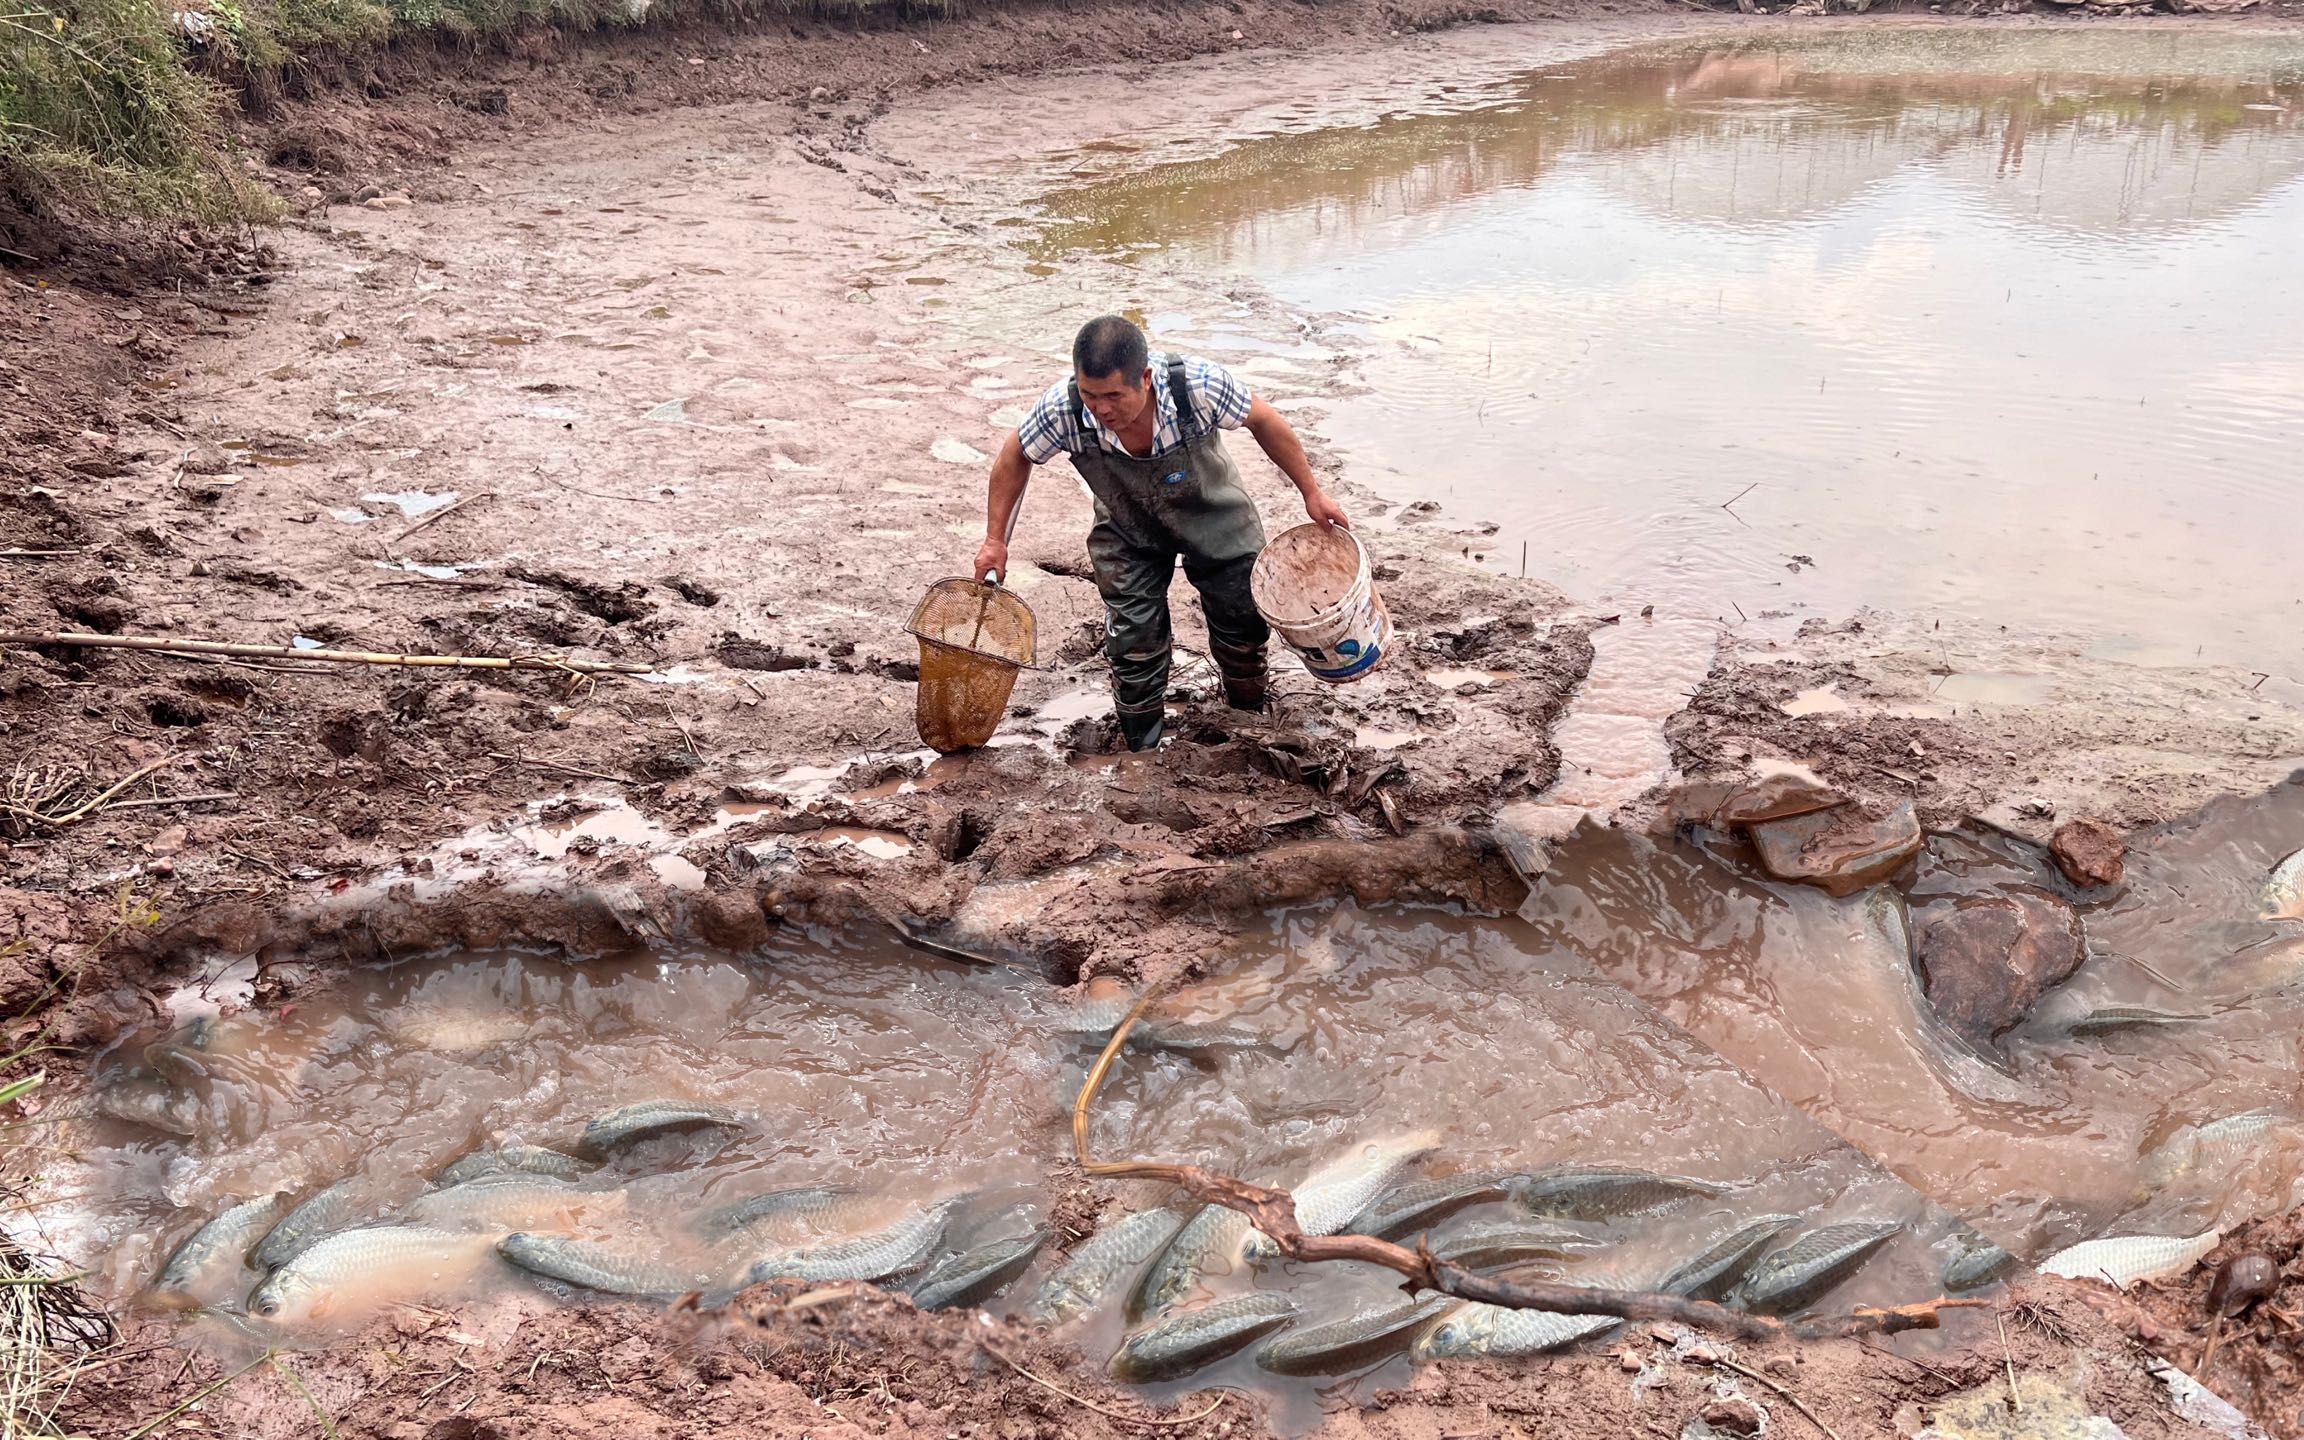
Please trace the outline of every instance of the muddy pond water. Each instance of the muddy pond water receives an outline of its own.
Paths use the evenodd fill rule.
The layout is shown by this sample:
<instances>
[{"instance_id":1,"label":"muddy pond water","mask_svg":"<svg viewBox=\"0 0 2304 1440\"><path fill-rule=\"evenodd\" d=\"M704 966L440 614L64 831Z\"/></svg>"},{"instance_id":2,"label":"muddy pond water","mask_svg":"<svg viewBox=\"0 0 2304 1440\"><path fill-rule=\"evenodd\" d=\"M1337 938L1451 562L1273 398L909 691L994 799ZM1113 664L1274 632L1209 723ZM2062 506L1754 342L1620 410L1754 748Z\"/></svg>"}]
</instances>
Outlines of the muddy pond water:
<instances>
[{"instance_id":1,"label":"muddy pond water","mask_svg":"<svg viewBox=\"0 0 2304 1440\"><path fill-rule=\"evenodd\" d=\"M1101 142L1068 156L1077 179L1041 197L1037 248L1049 263L1085 251L1176 276L1247 275L1291 309L1333 320L1346 392L1319 397L1319 428L1379 491L1501 527L1475 548L1581 596L1704 616L1846 614L1861 604L2073 634L2108 656L2304 673L2304 608L2285 523L2304 491L2304 283L2292 247L2304 227L2304 40L2292 33L2128 28L1976 28L1870 22L1700 35L1495 75L1496 55L1466 48L1460 72L1409 87L1377 114L1325 119L1318 96L1256 110L1220 150L1156 133ZM1321 362L1298 337L1244 333L1220 299L1198 312L1152 316L1162 342L1248 364L1277 394Z\"/></svg>"},{"instance_id":2,"label":"muddy pond water","mask_svg":"<svg viewBox=\"0 0 2304 1440\"><path fill-rule=\"evenodd\" d=\"M2260 915L2267 870L2304 842L2304 784L2292 784L2140 837L2126 890L2081 909L2092 957L2025 1025L1991 1048L1969 1048L1934 1023L1909 961L1909 933L1949 900L1992 886L2070 894L2025 848L1994 835L1942 835L1901 881L1842 899L1762 880L1716 836L1662 844L1592 826L1571 838L1516 918L1319 907L1250 927L1107 1082L1093 1128L1099 1156L1185 1159L1288 1185L1374 1141L1424 1134L1431 1149L1398 1179L1561 1166L1632 1166L1720 1186L1660 1214L1577 1219L1563 1271L1602 1284L1650 1284L1736 1226L1765 1215L1903 1226L1827 1303L1898 1303L1934 1294L1974 1229L2029 1259L2102 1234L2188 1235L2298 1202L2304 1170L2304 928ZM202 1277L187 1335L203 1345L323 1344L384 1306L420 1301L505 1317L571 1297L500 1260L495 1244L513 1231L567 1237L719 1286L709 1216L763 1193L833 1185L854 1192L806 1231L811 1245L870 1231L960 1196L946 1248L1079 1224L1083 1213L1050 1188L1069 1157L1068 1105L1119 1008L1004 969L957 964L874 939L795 935L757 956L671 951L584 965L520 953L450 956L348 973L282 1011L215 1014L232 982L180 992L171 1020L125 1038L95 1068L93 1113L77 1127L46 1243L95 1269L116 1301L145 1300L166 1257L209 1218L255 1196L293 1202L349 1180L331 1230L392 1222L460 1233L447 1252L376 1264L330 1282L330 1301L269 1318L247 1298L261 1276L235 1259ZM441 1171L472 1152L523 1145L582 1152L587 1123L623 1105L664 1098L722 1106L736 1122L613 1149L575 1176L500 1191L442 1188ZM1215 1258L1182 1300L1276 1290L1298 1303L1302 1327L1384 1307L1395 1284L1368 1266L1267 1263ZM1281 1380L1246 1353L1174 1382L1256 1387L1293 1427L1409 1373L1406 1355L1319 1380ZM1092 1362L1113 1354L1127 1332L1128 1270L1069 1329ZM1080 1233L1066 1227L987 1307L1021 1312ZM2263 1117L2237 1144L2164 1160L2182 1129L2240 1115ZM2111 1006L2155 1006L2183 1023L2093 1032L2075 1021ZM1494 1200L1435 1225L1440 1242L1529 1213ZM1104 1224L1167 1198L1134 1182L1112 1187Z\"/></svg>"},{"instance_id":3,"label":"muddy pond water","mask_svg":"<svg viewBox=\"0 0 2304 1440\"><path fill-rule=\"evenodd\" d=\"M248 1013L222 1020L200 1040L199 1110L176 1136L104 1115L105 1097L155 1082L173 1027L131 1036L106 1059L70 1186L77 1233L67 1240L123 1302L146 1290L168 1253L213 1213L274 1190L297 1200L350 1177L358 1198L335 1223L445 1223L431 1178L470 1151L519 1143L574 1150L588 1120L630 1101L667 1097L718 1104L744 1117L741 1128L654 1139L574 1181L539 1213L465 1217L484 1237L524 1228L583 1236L631 1254L689 1255L700 1216L784 1186L855 1185L872 1203L837 1222L844 1233L962 1194L975 1196L955 1227L1046 1224L1049 1176L1069 1155L1068 1106L1104 1035L1034 977L949 963L886 944L799 940L757 957L667 953L579 967L532 955L466 955L353 973L283 1016ZM1650 1283L1738 1223L1774 1213L1806 1224L1888 1220L1908 1227L1831 1298L1834 1305L1932 1294L1957 1226L1945 1213L1571 955L1537 948L1527 925L1347 909L1294 914L1242 939L1236 967L1187 1001L1222 1028L1221 1044L1131 1050L1101 1095L1094 1134L1103 1155L1191 1159L1286 1184L1372 1140L1428 1131L1435 1148L1403 1177L1567 1165L1634 1165L1727 1187L1660 1215L1574 1224L1590 1246L1566 1267L1603 1283ZM482 1241L454 1264L428 1259L344 1278L340 1304L274 1323L240 1313L256 1273L226 1266L189 1333L203 1344L321 1343L385 1304L420 1301L482 1310L555 1303ZM1396 1301L1394 1282L1369 1266L1212 1265L1199 1291L1280 1290L1302 1303L1305 1326ZM1280 1381L1242 1355L1190 1379L1256 1385L1304 1424L1338 1381ZM1093 1360L1111 1354L1122 1336L1124 1279L1072 1332ZM1069 1234L989 1308L1012 1313L1032 1296ZM1439 1237L1528 1215L1494 1202L1439 1224ZM1137 1183L1113 1191L1124 1208L1158 1203L1160 1192ZM1396 1357L1366 1383L1397 1382L1410 1362Z\"/></svg>"}]
</instances>

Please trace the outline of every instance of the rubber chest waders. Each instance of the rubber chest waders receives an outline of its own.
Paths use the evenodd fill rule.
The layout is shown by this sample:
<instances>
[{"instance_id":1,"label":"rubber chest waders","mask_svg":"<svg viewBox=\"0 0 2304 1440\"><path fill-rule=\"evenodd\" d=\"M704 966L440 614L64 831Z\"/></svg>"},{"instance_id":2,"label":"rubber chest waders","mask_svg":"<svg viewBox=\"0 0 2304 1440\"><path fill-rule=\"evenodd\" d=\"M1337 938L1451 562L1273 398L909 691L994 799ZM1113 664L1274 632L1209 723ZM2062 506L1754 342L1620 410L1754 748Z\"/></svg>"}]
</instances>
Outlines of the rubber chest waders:
<instances>
[{"instance_id":1,"label":"rubber chest waders","mask_svg":"<svg viewBox=\"0 0 2304 1440\"><path fill-rule=\"evenodd\" d=\"M1168 593L1178 557L1201 600L1213 652L1230 704L1260 710L1264 704L1268 627L1250 597L1250 572L1264 542L1264 528L1214 423L1198 414L1180 360L1171 360L1165 377L1178 417L1179 443L1141 458L1097 447L1070 458L1094 497L1096 520L1087 545L1106 610L1107 644L1118 723L1132 751L1149 748L1160 740L1172 645ZM1082 402L1074 380L1068 398L1077 414Z\"/></svg>"}]
</instances>

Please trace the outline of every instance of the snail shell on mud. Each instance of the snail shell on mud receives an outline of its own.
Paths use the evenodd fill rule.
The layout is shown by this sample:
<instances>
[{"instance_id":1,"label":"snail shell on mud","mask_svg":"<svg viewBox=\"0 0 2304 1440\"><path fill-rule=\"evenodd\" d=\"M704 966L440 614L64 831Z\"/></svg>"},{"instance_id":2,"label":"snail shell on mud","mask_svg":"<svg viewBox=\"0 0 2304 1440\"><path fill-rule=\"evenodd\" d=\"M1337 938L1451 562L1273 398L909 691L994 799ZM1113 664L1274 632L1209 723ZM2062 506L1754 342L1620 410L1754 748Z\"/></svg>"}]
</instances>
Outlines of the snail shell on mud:
<instances>
[{"instance_id":1,"label":"snail shell on mud","mask_svg":"<svg viewBox=\"0 0 2304 1440\"><path fill-rule=\"evenodd\" d=\"M2224 1316L2235 1316L2274 1293L2281 1286L2280 1268L2266 1256L2256 1253L2244 1253L2228 1260L2218 1267L2208 1290L2208 1302L2211 1313Z\"/></svg>"}]
</instances>

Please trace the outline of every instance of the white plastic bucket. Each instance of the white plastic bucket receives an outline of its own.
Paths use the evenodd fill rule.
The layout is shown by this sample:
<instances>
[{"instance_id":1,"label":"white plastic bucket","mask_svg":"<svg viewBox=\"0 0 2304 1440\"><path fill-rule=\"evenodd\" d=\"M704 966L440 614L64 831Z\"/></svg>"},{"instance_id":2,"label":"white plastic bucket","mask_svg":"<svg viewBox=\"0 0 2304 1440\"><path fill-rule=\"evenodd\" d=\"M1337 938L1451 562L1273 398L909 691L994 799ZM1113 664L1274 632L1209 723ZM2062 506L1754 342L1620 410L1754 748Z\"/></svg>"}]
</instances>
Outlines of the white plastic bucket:
<instances>
[{"instance_id":1,"label":"white plastic bucket","mask_svg":"<svg viewBox=\"0 0 2304 1440\"><path fill-rule=\"evenodd\" d=\"M1317 678L1334 684L1357 680L1380 665L1392 641L1392 622L1373 584L1367 553L1350 530L1309 522L1281 533L1269 543L1252 568L1251 589L1259 612Z\"/></svg>"}]
</instances>

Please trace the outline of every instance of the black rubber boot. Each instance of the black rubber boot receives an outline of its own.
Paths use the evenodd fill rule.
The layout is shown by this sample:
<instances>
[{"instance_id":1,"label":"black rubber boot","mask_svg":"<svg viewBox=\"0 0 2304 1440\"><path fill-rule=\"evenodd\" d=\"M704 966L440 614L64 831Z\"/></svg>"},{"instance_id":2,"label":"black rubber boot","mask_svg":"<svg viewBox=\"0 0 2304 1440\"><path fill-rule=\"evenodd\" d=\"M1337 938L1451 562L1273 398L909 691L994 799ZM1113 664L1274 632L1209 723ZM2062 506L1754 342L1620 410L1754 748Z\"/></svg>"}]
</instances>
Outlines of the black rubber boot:
<instances>
[{"instance_id":1,"label":"black rubber boot","mask_svg":"<svg viewBox=\"0 0 2304 1440\"><path fill-rule=\"evenodd\" d=\"M1162 737L1165 718L1164 707L1150 711L1133 713L1125 710L1115 710L1119 727L1130 751L1139 752L1155 748Z\"/></svg>"}]
</instances>

